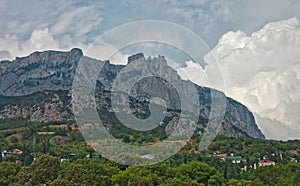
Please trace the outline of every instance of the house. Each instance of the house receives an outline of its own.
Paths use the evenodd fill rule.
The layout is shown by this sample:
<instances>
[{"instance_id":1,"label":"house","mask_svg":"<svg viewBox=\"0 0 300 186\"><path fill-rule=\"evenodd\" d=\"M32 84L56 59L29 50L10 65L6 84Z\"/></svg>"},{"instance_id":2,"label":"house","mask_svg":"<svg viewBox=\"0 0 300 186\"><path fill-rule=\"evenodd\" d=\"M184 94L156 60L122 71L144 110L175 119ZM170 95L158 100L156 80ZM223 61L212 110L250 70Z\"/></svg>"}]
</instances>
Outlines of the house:
<instances>
[{"instance_id":1,"label":"house","mask_svg":"<svg viewBox=\"0 0 300 186\"><path fill-rule=\"evenodd\" d=\"M75 154L74 153L70 153L69 156L69 157L74 158L75 156Z\"/></svg>"},{"instance_id":2,"label":"house","mask_svg":"<svg viewBox=\"0 0 300 186\"><path fill-rule=\"evenodd\" d=\"M296 158L291 158L290 161L293 162L297 163L298 162Z\"/></svg>"},{"instance_id":3,"label":"house","mask_svg":"<svg viewBox=\"0 0 300 186\"><path fill-rule=\"evenodd\" d=\"M240 156L229 156L231 157L226 157L225 160L231 161L233 163L237 164L241 163L242 159L242 157Z\"/></svg>"},{"instance_id":4,"label":"house","mask_svg":"<svg viewBox=\"0 0 300 186\"><path fill-rule=\"evenodd\" d=\"M62 158L60 160L61 163L68 161L68 159Z\"/></svg>"},{"instance_id":5,"label":"house","mask_svg":"<svg viewBox=\"0 0 300 186\"><path fill-rule=\"evenodd\" d=\"M11 152L15 154L19 154L19 155L23 154L23 151L19 149L13 149Z\"/></svg>"},{"instance_id":6,"label":"house","mask_svg":"<svg viewBox=\"0 0 300 186\"><path fill-rule=\"evenodd\" d=\"M15 159L15 163L18 164L23 163L22 160L17 159L16 161Z\"/></svg>"},{"instance_id":7,"label":"house","mask_svg":"<svg viewBox=\"0 0 300 186\"><path fill-rule=\"evenodd\" d=\"M241 168L241 171L247 171L247 166L245 164L245 166Z\"/></svg>"},{"instance_id":8,"label":"house","mask_svg":"<svg viewBox=\"0 0 300 186\"><path fill-rule=\"evenodd\" d=\"M211 156L214 157L219 158L225 161L225 159L227 156L227 154L221 154L215 153Z\"/></svg>"},{"instance_id":9,"label":"house","mask_svg":"<svg viewBox=\"0 0 300 186\"><path fill-rule=\"evenodd\" d=\"M258 165L259 167L264 166L268 166L275 165L275 162L272 161L267 159L262 159L264 160L259 160Z\"/></svg>"},{"instance_id":10,"label":"house","mask_svg":"<svg viewBox=\"0 0 300 186\"><path fill-rule=\"evenodd\" d=\"M18 154L19 155L23 154L23 151L19 149L13 149L11 150L6 150L2 151L2 158L9 156L13 154Z\"/></svg>"},{"instance_id":11,"label":"house","mask_svg":"<svg viewBox=\"0 0 300 186\"><path fill-rule=\"evenodd\" d=\"M254 164L249 166L249 169L253 169L256 170L257 166L255 162Z\"/></svg>"},{"instance_id":12,"label":"house","mask_svg":"<svg viewBox=\"0 0 300 186\"><path fill-rule=\"evenodd\" d=\"M10 151L4 150L2 153L2 158L6 157L7 156L11 155L12 152Z\"/></svg>"}]
</instances>

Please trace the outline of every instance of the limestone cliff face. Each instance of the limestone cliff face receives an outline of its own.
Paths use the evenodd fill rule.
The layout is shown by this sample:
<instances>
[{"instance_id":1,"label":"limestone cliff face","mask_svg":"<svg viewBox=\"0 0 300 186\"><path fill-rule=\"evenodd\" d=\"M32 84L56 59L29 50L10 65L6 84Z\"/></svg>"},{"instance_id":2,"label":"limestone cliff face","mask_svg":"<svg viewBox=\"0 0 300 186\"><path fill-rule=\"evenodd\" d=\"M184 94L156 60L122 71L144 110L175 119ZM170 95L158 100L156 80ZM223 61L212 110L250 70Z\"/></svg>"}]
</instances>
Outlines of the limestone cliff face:
<instances>
[{"instance_id":1,"label":"limestone cliff face","mask_svg":"<svg viewBox=\"0 0 300 186\"><path fill-rule=\"evenodd\" d=\"M10 100L7 104L0 106L0 120L9 119L24 119L35 122L36 121L42 122L57 121L62 121L72 119L73 115L71 111L71 105L69 100L71 99L71 95L69 91L43 91L45 92L40 92L25 96L15 97L9 97L1 96L0 101L5 99L10 98Z\"/></svg>"},{"instance_id":2,"label":"limestone cliff face","mask_svg":"<svg viewBox=\"0 0 300 186\"><path fill-rule=\"evenodd\" d=\"M26 95L41 91L48 90L62 90L70 89L74 75L75 70L76 66L83 54L80 49L73 49L69 52L48 51L44 52L35 52L28 56L27 57L17 58L13 61L9 62L8 61L0 62L0 95L11 96L17 96Z\"/></svg>"},{"instance_id":3,"label":"limestone cliff face","mask_svg":"<svg viewBox=\"0 0 300 186\"><path fill-rule=\"evenodd\" d=\"M0 120L7 119L25 119L33 121L56 121L73 119L71 100L71 90L76 68L83 55L81 49L73 49L68 52L54 51L36 52L26 57L18 58L13 61L0 61ZM128 58L130 63L126 66L122 65L115 65L111 64L107 61L95 61L102 64L103 68L98 77L96 95L98 110L106 110L111 111L110 104L110 93L114 79L121 73L125 74L128 77L149 72L140 70L143 65L151 66L149 74L151 70L165 78L143 78L138 84L134 84L131 93L137 100L137 105L153 96L160 97L172 104L167 105L174 110L181 104L178 100L178 94L174 88L164 79L168 79L176 80L180 86L185 87L186 94L195 99L199 99L200 106L199 108L194 105L186 105L192 110L200 114L201 118L208 118L211 111L211 91L215 91L219 95L224 95L223 93L209 88L197 86L190 82L181 80L176 71L167 65L166 60L162 57L158 57L145 59L143 54L138 54ZM258 128L255 122L253 115L245 106L230 98L226 98L225 114L221 124L220 133L230 136L237 136L246 135L257 138L264 138L264 136ZM192 92L189 87L196 87L197 93L193 94L188 92ZM140 110L144 105L136 106L136 110Z\"/></svg>"}]
</instances>

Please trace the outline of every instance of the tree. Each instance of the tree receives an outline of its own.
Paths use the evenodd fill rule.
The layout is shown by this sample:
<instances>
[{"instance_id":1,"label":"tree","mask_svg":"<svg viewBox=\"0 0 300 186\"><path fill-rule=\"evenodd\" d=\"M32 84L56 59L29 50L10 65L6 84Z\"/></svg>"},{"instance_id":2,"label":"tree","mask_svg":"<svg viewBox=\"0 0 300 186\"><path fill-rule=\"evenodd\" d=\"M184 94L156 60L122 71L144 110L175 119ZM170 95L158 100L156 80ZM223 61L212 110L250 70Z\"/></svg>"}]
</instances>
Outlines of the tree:
<instances>
[{"instance_id":1,"label":"tree","mask_svg":"<svg viewBox=\"0 0 300 186\"><path fill-rule=\"evenodd\" d=\"M248 185L272 185L276 186L283 185L295 185L299 184L299 179L300 173L299 168L300 170L300 165L296 163L292 164L289 164L285 166L281 164L276 165L274 166L260 167L255 171L254 176L254 180Z\"/></svg>"},{"instance_id":2,"label":"tree","mask_svg":"<svg viewBox=\"0 0 300 186\"><path fill-rule=\"evenodd\" d=\"M300 163L291 163L287 165L289 170L293 173L292 180L293 180L293 184L296 185L300 183Z\"/></svg>"},{"instance_id":3,"label":"tree","mask_svg":"<svg viewBox=\"0 0 300 186\"><path fill-rule=\"evenodd\" d=\"M18 164L10 162L1 162L0 165L0 185L3 186L9 185L15 182L17 173L18 173L21 168L22 167Z\"/></svg>"},{"instance_id":4,"label":"tree","mask_svg":"<svg viewBox=\"0 0 300 186\"><path fill-rule=\"evenodd\" d=\"M10 142L13 143L18 143L19 142L18 138L17 138L14 136L13 135L10 139Z\"/></svg>"},{"instance_id":5,"label":"tree","mask_svg":"<svg viewBox=\"0 0 300 186\"><path fill-rule=\"evenodd\" d=\"M18 184L23 185L37 185L46 184L53 181L59 176L61 169L59 158L50 156L48 155L44 155L35 160L29 167L23 167L19 173L18 176Z\"/></svg>"},{"instance_id":6,"label":"tree","mask_svg":"<svg viewBox=\"0 0 300 186\"><path fill-rule=\"evenodd\" d=\"M121 185L129 185L127 186L134 185L159 185L160 181L161 182L159 177L158 174L156 174L146 167L140 167L130 166L124 171L120 171L118 174L114 175L113 174L112 180L114 184Z\"/></svg>"},{"instance_id":7,"label":"tree","mask_svg":"<svg viewBox=\"0 0 300 186\"><path fill-rule=\"evenodd\" d=\"M242 185L241 181L234 179L230 179L227 183L228 186L242 186L243 184Z\"/></svg>"},{"instance_id":8,"label":"tree","mask_svg":"<svg viewBox=\"0 0 300 186\"><path fill-rule=\"evenodd\" d=\"M130 141L130 137L126 135L124 137L123 135L122 141L125 143L129 143Z\"/></svg>"},{"instance_id":9,"label":"tree","mask_svg":"<svg viewBox=\"0 0 300 186\"><path fill-rule=\"evenodd\" d=\"M199 183L197 183L197 181L191 179L190 177L186 176L181 176L179 177L169 178L162 183L161 185L164 186L172 186L176 185L185 186L190 186L199 185Z\"/></svg>"},{"instance_id":10,"label":"tree","mask_svg":"<svg viewBox=\"0 0 300 186\"><path fill-rule=\"evenodd\" d=\"M71 178L75 175L80 174L80 175L76 176L79 178L89 185L112 185L111 181L111 177L119 172L119 169L116 164L111 164L113 163L103 161L103 160L93 158L91 159L85 159L74 161L73 163L65 165L63 170L64 174L63 174L65 178L69 180L74 180L75 182L79 182ZM77 166L78 171L72 173L75 167Z\"/></svg>"},{"instance_id":11,"label":"tree","mask_svg":"<svg viewBox=\"0 0 300 186\"><path fill-rule=\"evenodd\" d=\"M206 185L222 185L222 184L224 181L222 176L221 175L215 168L208 165L207 164L196 161L191 161L190 163L186 164L182 164L177 168L175 169L177 174L175 175L178 177L186 176L194 180L198 183L202 183Z\"/></svg>"},{"instance_id":12,"label":"tree","mask_svg":"<svg viewBox=\"0 0 300 186\"><path fill-rule=\"evenodd\" d=\"M63 185L82 186L94 185L92 184L88 184L87 177L88 173L87 172L82 165L78 164L70 163L72 164L67 164L67 166L64 166L57 178L47 183L50 185L58 185L56 186Z\"/></svg>"}]
</instances>

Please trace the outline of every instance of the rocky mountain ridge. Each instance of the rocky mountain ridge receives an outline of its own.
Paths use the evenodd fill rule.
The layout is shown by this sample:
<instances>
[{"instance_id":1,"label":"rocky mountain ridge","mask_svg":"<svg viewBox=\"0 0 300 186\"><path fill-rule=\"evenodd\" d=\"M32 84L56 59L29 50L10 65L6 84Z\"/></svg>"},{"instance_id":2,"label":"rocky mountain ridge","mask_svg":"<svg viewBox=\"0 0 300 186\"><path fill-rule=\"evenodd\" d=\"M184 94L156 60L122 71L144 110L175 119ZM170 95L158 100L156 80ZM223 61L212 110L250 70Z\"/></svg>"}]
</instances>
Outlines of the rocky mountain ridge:
<instances>
[{"instance_id":1,"label":"rocky mountain ridge","mask_svg":"<svg viewBox=\"0 0 300 186\"><path fill-rule=\"evenodd\" d=\"M76 68L84 53L79 49L73 49L69 52L54 51L36 52L26 57L17 58L13 61L4 61L0 62L0 119L25 119L33 121L55 121L73 119L71 100L71 90ZM124 65L114 65L109 63L109 61L96 61L104 65L98 77L97 86L97 106L98 110L106 109L110 111L110 91L112 87L112 83L119 73L134 74L140 73L134 65L135 61L140 60L136 65L147 64L152 65L150 69L171 78L176 79L185 85L192 82L182 81L175 71L167 66L165 59L161 56L150 59L145 59L142 53L137 54L128 58L129 65L133 65L131 69L127 70ZM264 138L264 136L258 128L256 124L252 113L245 106L230 98L226 98L226 109L220 132L229 136L236 136L247 135L257 138ZM189 95L199 99L200 106L199 113L202 118L208 118L211 108L210 92L214 90L205 87L195 86L199 95ZM152 93L166 91L164 87L158 83L153 84L153 79L146 79L136 85L136 89L131 92L136 96L145 90L152 90ZM168 92L163 93L162 97L167 98L173 104L177 94L170 89ZM142 101L147 98L141 95L138 101ZM164 82L158 79L157 82Z\"/></svg>"}]
</instances>

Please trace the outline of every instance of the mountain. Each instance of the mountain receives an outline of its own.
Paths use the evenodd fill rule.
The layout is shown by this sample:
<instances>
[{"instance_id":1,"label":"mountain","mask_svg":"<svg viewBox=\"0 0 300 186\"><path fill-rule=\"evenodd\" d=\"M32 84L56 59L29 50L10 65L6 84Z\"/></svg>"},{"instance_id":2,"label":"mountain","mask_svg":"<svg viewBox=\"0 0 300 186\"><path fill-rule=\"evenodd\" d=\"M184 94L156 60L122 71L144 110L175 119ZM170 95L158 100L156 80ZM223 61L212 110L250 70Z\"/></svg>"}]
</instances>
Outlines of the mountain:
<instances>
[{"instance_id":1,"label":"mountain","mask_svg":"<svg viewBox=\"0 0 300 186\"><path fill-rule=\"evenodd\" d=\"M164 78L155 77L153 78L144 77L137 83L132 82L132 88L130 89L131 101L131 110L141 117L147 117L149 101L151 97L159 97L165 99L170 113L174 116L178 110L180 105L187 108L196 114L199 114L202 121L206 121L214 111L225 110L225 116L216 122L221 126L217 128L219 132L228 136L250 136L256 138L264 138L264 136L258 128L256 124L252 113L242 104L230 98L228 98L221 92L205 87L198 86L188 81L182 80L175 70L168 66L166 61L163 56L145 59L144 55L140 53L129 57L127 66L110 64L109 61L101 61L83 56L83 52L79 49L75 48L68 52L54 51L35 52L25 57L17 58L12 61L0 61L0 120L15 119L24 119L32 121L58 121L74 119L71 100L72 92L71 90L77 67L80 60L91 61L98 64L102 67L97 79L96 88L95 92L98 111L112 113L112 107L111 98L114 88L123 87L128 88L121 82L118 86L114 87L114 81L120 80L119 76L129 79L132 77L140 77L144 74L149 74L154 73ZM195 104L186 104L185 101L179 101L179 93L169 82L164 79L174 80L179 87L186 87L181 90L187 97L195 100L199 100L199 105ZM213 100L211 95L215 95L214 100L218 103L219 98L225 97L225 105L224 109L221 103L213 110ZM165 121L165 131L168 131L168 126L172 126L176 119ZM201 122L197 128L199 132L203 132L206 126L205 122ZM145 66L150 67L145 70ZM193 86L197 92L193 91ZM120 106L119 111L123 109Z\"/></svg>"}]
</instances>

